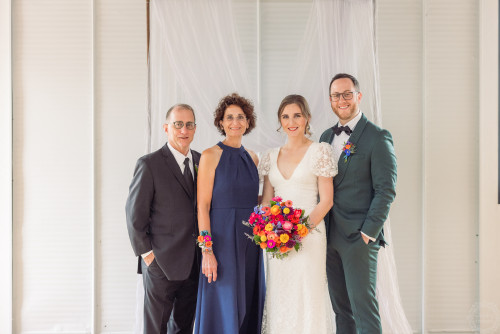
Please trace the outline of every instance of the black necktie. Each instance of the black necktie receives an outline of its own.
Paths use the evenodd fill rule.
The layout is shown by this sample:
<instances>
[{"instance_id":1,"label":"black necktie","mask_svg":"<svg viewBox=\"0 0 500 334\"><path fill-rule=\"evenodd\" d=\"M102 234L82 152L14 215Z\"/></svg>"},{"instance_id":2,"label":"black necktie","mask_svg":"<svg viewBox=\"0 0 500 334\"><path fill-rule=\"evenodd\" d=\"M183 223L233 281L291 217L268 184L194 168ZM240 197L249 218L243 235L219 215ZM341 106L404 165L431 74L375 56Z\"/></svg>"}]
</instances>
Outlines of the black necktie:
<instances>
[{"instance_id":1,"label":"black necktie","mask_svg":"<svg viewBox=\"0 0 500 334\"><path fill-rule=\"evenodd\" d=\"M188 158L187 157L184 161L184 166L185 166L183 175L189 190L191 193L192 195L194 191L194 182L192 174L190 169L189 162L190 159Z\"/></svg>"},{"instance_id":2,"label":"black necktie","mask_svg":"<svg viewBox=\"0 0 500 334\"><path fill-rule=\"evenodd\" d=\"M348 135L349 135L353 132L352 131L348 126L341 126L334 128L334 131L336 135L340 135L343 131L344 132Z\"/></svg>"}]
</instances>

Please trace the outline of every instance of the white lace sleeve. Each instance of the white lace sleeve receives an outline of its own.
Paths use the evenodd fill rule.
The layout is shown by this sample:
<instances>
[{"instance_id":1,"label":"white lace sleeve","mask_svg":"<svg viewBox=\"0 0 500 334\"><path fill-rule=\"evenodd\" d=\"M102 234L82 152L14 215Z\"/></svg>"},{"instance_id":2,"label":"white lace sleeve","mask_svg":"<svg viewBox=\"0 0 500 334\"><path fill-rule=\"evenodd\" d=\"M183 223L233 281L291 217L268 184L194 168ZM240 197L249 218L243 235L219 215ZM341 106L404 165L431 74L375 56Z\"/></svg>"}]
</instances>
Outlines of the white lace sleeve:
<instances>
[{"instance_id":1,"label":"white lace sleeve","mask_svg":"<svg viewBox=\"0 0 500 334\"><path fill-rule=\"evenodd\" d=\"M327 143L319 143L316 148L314 154L313 158L312 171L314 175L326 177L333 177L337 175L338 171L338 166L333 157L333 149L331 145Z\"/></svg>"},{"instance_id":2,"label":"white lace sleeve","mask_svg":"<svg viewBox=\"0 0 500 334\"><path fill-rule=\"evenodd\" d=\"M270 170L271 163L270 162L270 158L271 150L269 149L263 153L259 162L258 168L259 176L260 181L263 182L264 176L268 175Z\"/></svg>"}]
</instances>

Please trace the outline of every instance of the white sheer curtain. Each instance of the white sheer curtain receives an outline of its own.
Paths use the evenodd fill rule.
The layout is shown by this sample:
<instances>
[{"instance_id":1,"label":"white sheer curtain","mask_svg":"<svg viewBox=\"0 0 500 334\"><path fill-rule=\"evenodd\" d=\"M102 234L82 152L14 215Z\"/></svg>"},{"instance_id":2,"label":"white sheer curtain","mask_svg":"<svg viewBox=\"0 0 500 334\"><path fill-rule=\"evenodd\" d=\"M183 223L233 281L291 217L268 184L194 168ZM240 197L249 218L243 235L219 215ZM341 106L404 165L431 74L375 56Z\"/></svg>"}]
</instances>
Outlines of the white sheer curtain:
<instances>
[{"instance_id":1,"label":"white sheer curtain","mask_svg":"<svg viewBox=\"0 0 500 334\"><path fill-rule=\"evenodd\" d=\"M374 123L381 125L381 115L375 33L375 6L373 0L303 0L310 5L310 13L301 36L295 36L300 42L298 51L293 56L295 65L288 70L289 77L281 84L286 92L284 96L267 96L265 105L266 110L261 110L262 101L258 100L260 83L270 79L265 71L259 71L260 82L251 82L249 72L241 46L242 41L237 34L237 24L234 20L233 2L229 0L151 0L150 84L149 139L149 151L155 150L164 144L165 136L161 128L167 108L176 103L188 103L196 112L197 130L192 147L200 151L213 145L221 138L213 124L213 112L220 98L234 91L254 101L257 114L257 127L244 140L244 145L258 152L283 144L285 138L275 131L278 126L276 114L279 103L286 94L296 93L305 96L310 105L313 116L311 123L313 139L317 139L323 130L335 124L336 118L330 108L328 97L328 85L332 77L339 72L351 73L359 79L364 97L360 108ZM404 334L412 332L401 304L389 222L387 220L385 230L389 246L380 251L377 287L384 333ZM258 16L251 22L256 22L255 31L256 38L255 57L260 60L260 33L261 5L273 2L262 0L248 0L247 3L256 5L249 14ZM142 322L142 313L138 311L138 324ZM240 3L246 0L233 0ZM135 330L140 331L140 325Z\"/></svg>"},{"instance_id":2,"label":"white sheer curtain","mask_svg":"<svg viewBox=\"0 0 500 334\"><path fill-rule=\"evenodd\" d=\"M221 138L213 124L213 111L222 97L235 91L241 95L251 99L256 105L258 112L257 89L249 83L247 71L236 32L230 0L152 0L151 5L150 85L150 101L151 151L164 144L165 136L161 128L167 109L173 104L182 102L191 105L196 113L197 131L192 147L200 151L214 144ZM264 129L272 127L262 117L258 117L258 130L245 137L245 143L256 151L262 151L270 145L278 146L279 142Z\"/></svg>"}]
</instances>

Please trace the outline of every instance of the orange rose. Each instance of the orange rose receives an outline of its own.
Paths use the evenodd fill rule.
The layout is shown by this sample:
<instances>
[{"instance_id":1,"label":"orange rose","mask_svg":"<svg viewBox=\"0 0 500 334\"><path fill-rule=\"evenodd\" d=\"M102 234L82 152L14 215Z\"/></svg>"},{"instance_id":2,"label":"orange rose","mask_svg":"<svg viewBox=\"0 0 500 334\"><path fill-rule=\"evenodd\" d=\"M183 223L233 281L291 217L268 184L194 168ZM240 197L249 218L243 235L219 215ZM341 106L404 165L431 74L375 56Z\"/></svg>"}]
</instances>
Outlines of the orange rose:
<instances>
[{"instance_id":1,"label":"orange rose","mask_svg":"<svg viewBox=\"0 0 500 334\"><path fill-rule=\"evenodd\" d=\"M280 248L280 252L282 253L286 253L289 249L285 246L281 246Z\"/></svg>"},{"instance_id":2,"label":"orange rose","mask_svg":"<svg viewBox=\"0 0 500 334\"><path fill-rule=\"evenodd\" d=\"M351 145L349 144L345 146L346 149L350 149L351 147Z\"/></svg>"},{"instance_id":3,"label":"orange rose","mask_svg":"<svg viewBox=\"0 0 500 334\"><path fill-rule=\"evenodd\" d=\"M261 241L260 246L262 249L266 249L267 247L267 242L262 242Z\"/></svg>"},{"instance_id":4,"label":"orange rose","mask_svg":"<svg viewBox=\"0 0 500 334\"><path fill-rule=\"evenodd\" d=\"M206 243L205 241L205 246L208 247L212 247L212 241L207 241Z\"/></svg>"},{"instance_id":5,"label":"orange rose","mask_svg":"<svg viewBox=\"0 0 500 334\"><path fill-rule=\"evenodd\" d=\"M204 237L200 235L199 237L198 235L198 240L197 238L198 242L204 242Z\"/></svg>"},{"instance_id":6,"label":"orange rose","mask_svg":"<svg viewBox=\"0 0 500 334\"><path fill-rule=\"evenodd\" d=\"M277 215L281 213L281 210L279 206L278 205L274 205L273 208L272 206L270 211L272 215Z\"/></svg>"}]
</instances>

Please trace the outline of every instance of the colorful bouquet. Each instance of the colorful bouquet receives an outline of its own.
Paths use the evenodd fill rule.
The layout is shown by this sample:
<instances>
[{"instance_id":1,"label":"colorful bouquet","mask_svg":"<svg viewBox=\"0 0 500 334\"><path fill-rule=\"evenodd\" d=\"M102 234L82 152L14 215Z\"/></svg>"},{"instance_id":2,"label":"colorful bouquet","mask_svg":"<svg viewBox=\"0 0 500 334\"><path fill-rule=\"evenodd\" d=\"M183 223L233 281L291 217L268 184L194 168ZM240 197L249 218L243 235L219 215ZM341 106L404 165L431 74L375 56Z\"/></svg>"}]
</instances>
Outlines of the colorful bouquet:
<instances>
[{"instance_id":1,"label":"colorful bouquet","mask_svg":"<svg viewBox=\"0 0 500 334\"><path fill-rule=\"evenodd\" d=\"M308 221L309 217L304 215L304 210L293 207L293 203L289 200L283 201L281 197L273 197L269 206L258 205L254 208L254 212L250 216L248 222L243 221L243 224L253 228L253 235L245 234L263 249L274 257L282 259L288 256L290 250L294 249L298 252L302 245L302 239L310 232L311 228Z\"/></svg>"}]
</instances>

